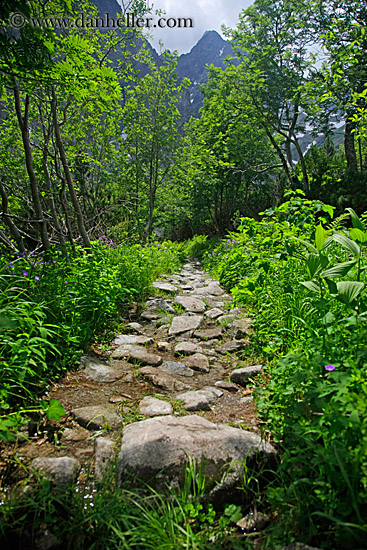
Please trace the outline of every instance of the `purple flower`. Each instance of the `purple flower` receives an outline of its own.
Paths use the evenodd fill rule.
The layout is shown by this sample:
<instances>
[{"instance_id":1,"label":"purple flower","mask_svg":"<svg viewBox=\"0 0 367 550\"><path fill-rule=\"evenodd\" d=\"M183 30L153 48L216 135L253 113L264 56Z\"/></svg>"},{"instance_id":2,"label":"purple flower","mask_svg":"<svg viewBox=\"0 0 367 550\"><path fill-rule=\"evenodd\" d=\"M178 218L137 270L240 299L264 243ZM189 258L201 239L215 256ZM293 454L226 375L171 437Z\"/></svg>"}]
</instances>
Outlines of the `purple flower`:
<instances>
[{"instance_id":1,"label":"purple flower","mask_svg":"<svg viewBox=\"0 0 367 550\"><path fill-rule=\"evenodd\" d=\"M57 261L55 260L53 260L53 263L57 263Z\"/></svg>"},{"instance_id":2,"label":"purple flower","mask_svg":"<svg viewBox=\"0 0 367 550\"><path fill-rule=\"evenodd\" d=\"M38 281L40 280L40 277L39 276L35 276L34 279Z\"/></svg>"},{"instance_id":3,"label":"purple flower","mask_svg":"<svg viewBox=\"0 0 367 550\"><path fill-rule=\"evenodd\" d=\"M28 275L28 271L24 270L22 272L25 277L29 276Z\"/></svg>"},{"instance_id":4,"label":"purple flower","mask_svg":"<svg viewBox=\"0 0 367 550\"><path fill-rule=\"evenodd\" d=\"M324 370L330 371L334 371L336 367L334 365L330 364L328 366L327 364L324 368L326 369Z\"/></svg>"},{"instance_id":5,"label":"purple flower","mask_svg":"<svg viewBox=\"0 0 367 550\"><path fill-rule=\"evenodd\" d=\"M63 282L66 284L69 282L67 280Z\"/></svg>"}]
</instances>

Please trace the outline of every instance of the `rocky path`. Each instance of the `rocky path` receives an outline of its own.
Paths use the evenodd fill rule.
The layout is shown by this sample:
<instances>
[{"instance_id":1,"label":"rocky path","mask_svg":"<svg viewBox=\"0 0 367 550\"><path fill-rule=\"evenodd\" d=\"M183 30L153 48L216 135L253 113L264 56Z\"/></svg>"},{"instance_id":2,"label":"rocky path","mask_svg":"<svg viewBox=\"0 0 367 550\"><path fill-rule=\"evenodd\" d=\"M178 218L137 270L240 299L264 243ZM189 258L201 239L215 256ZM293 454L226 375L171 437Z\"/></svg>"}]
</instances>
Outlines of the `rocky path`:
<instances>
[{"instance_id":1,"label":"rocky path","mask_svg":"<svg viewBox=\"0 0 367 550\"><path fill-rule=\"evenodd\" d=\"M34 428L30 441L18 444L17 457L59 484L83 477L90 466L97 480L103 477L105 470L112 461L116 461L117 480L120 484L128 474L134 479L143 479L163 488L168 478L177 484L190 455L200 461L204 458L207 468L209 494L211 499L231 499L241 480L241 464L246 460L257 461L259 454L268 459L275 451L261 438L248 381L261 372L262 366L249 364L239 358L249 342L252 321L238 308L231 308L231 299L215 280L208 277L196 262L189 262L177 273L155 282L156 295L149 300L138 322L127 323L123 334L117 335L108 351L102 356L83 356L79 371L70 374L50 391L50 396L62 403L68 414L61 423L53 422L52 429L41 433Z\"/></svg>"}]
</instances>

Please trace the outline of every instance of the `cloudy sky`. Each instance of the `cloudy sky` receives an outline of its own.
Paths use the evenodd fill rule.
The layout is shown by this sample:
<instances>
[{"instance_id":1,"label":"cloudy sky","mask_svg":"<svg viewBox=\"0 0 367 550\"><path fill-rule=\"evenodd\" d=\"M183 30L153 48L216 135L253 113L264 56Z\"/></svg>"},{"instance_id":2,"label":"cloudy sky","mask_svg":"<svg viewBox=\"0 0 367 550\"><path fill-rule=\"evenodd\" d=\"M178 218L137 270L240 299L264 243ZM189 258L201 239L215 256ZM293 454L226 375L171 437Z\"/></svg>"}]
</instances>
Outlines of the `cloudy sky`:
<instances>
[{"instance_id":1,"label":"cloudy sky","mask_svg":"<svg viewBox=\"0 0 367 550\"><path fill-rule=\"evenodd\" d=\"M166 48L173 50L177 49L181 53L185 53L189 51L201 37L206 30L217 30L219 33L222 24L235 28L238 21L238 16L241 10L252 4L254 0L185 0L181 1L173 0L149 0L149 5L157 9L163 9L166 13L165 18L192 18L194 27L192 29L186 28L154 29L154 36L153 45L159 52L159 39L162 39Z\"/></svg>"}]
</instances>

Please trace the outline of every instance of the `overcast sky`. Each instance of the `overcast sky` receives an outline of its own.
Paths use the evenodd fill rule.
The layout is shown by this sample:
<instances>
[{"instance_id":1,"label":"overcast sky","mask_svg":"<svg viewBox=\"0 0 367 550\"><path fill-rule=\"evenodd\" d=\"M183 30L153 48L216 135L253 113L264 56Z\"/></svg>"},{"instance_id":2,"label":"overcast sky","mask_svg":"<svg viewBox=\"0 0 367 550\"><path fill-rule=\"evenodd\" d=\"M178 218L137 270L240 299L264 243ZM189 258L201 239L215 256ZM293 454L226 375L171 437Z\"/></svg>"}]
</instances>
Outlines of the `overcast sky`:
<instances>
[{"instance_id":1,"label":"overcast sky","mask_svg":"<svg viewBox=\"0 0 367 550\"><path fill-rule=\"evenodd\" d=\"M163 9L166 13L165 18L192 18L194 27L192 29L184 28L153 29L154 33L154 38L153 45L159 52L159 39L162 39L166 48L172 50L177 50L181 53L185 53L189 51L201 37L206 30L215 30L220 32L222 23L234 29L238 21L238 16L241 11L253 3L253 0L149 0L149 5L157 9Z\"/></svg>"}]
</instances>

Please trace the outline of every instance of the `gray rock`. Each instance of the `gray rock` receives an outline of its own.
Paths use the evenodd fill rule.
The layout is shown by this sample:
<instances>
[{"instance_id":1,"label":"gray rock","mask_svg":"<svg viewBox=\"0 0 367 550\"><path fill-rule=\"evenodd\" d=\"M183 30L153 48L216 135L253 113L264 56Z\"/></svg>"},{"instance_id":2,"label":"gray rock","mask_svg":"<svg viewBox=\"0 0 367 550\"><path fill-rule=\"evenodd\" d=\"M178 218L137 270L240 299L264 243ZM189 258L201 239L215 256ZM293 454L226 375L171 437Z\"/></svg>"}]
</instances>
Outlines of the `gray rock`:
<instances>
[{"instance_id":1,"label":"gray rock","mask_svg":"<svg viewBox=\"0 0 367 550\"><path fill-rule=\"evenodd\" d=\"M167 352L169 351L171 346L170 345L168 342L164 341L158 341L157 343L157 347L158 351L163 352Z\"/></svg>"},{"instance_id":2,"label":"gray rock","mask_svg":"<svg viewBox=\"0 0 367 550\"><path fill-rule=\"evenodd\" d=\"M194 332L194 337L202 339L209 339L207 340L222 338L223 334L223 328L219 326L217 327Z\"/></svg>"},{"instance_id":3,"label":"gray rock","mask_svg":"<svg viewBox=\"0 0 367 550\"><path fill-rule=\"evenodd\" d=\"M153 338L142 335L129 335L121 334L123 335L119 335L114 339L113 343L120 346L129 345L150 345L154 343L154 342Z\"/></svg>"},{"instance_id":4,"label":"gray rock","mask_svg":"<svg viewBox=\"0 0 367 550\"><path fill-rule=\"evenodd\" d=\"M95 441L95 480L101 482L107 471L111 466L113 462L115 452L114 451L114 447L115 443L113 440L103 437L98 437Z\"/></svg>"},{"instance_id":5,"label":"gray rock","mask_svg":"<svg viewBox=\"0 0 367 550\"><path fill-rule=\"evenodd\" d=\"M168 293L173 294L177 292L177 287L169 283L157 282L153 282L153 287L157 289L158 290L163 291Z\"/></svg>"},{"instance_id":6,"label":"gray rock","mask_svg":"<svg viewBox=\"0 0 367 550\"><path fill-rule=\"evenodd\" d=\"M202 390L211 392L214 396L218 398L223 396L223 393L219 388L211 386L206 386L202 388Z\"/></svg>"},{"instance_id":7,"label":"gray rock","mask_svg":"<svg viewBox=\"0 0 367 550\"><path fill-rule=\"evenodd\" d=\"M101 405L96 405L92 406L89 406L73 409L72 413L77 423L90 430L97 430L103 427L110 427L115 428L120 427L121 421L119 416L112 407L107 408Z\"/></svg>"},{"instance_id":8,"label":"gray rock","mask_svg":"<svg viewBox=\"0 0 367 550\"><path fill-rule=\"evenodd\" d=\"M209 365L209 361L208 359L204 354L200 353L196 353L186 359L185 360L185 364L189 367L196 371L208 373L210 369Z\"/></svg>"},{"instance_id":9,"label":"gray rock","mask_svg":"<svg viewBox=\"0 0 367 550\"><path fill-rule=\"evenodd\" d=\"M185 341L187 342L181 342L176 345L174 349L174 351L175 355L179 355L188 356L193 354L202 352L202 348L200 346L193 342Z\"/></svg>"},{"instance_id":10,"label":"gray rock","mask_svg":"<svg viewBox=\"0 0 367 550\"><path fill-rule=\"evenodd\" d=\"M160 369L162 372L174 375L186 376L190 377L194 375L194 372L185 364L180 362L170 361L166 361L161 365Z\"/></svg>"},{"instance_id":11,"label":"gray rock","mask_svg":"<svg viewBox=\"0 0 367 550\"><path fill-rule=\"evenodd\" d=\"M63 440L70 441L82 441L88 439L90 435L89 431L79 426L75 426L74 428L65 428L63 431L62 436Z\"/></svg>"},{"instance_id":12,"label":"gray rock","mask_svg":"<svg viewBox=\"0 0 367 550\"><path fill-rule=\"evenodd\" d=\"M238 391L238 388L233 384L229 382L225 381L218 381L214 383L215 387L218 387L227 391L234 393Z\"/></svg>"},{"instance_id":13,"label":"gray rock","mask_svg":"<svg viewBox=\"0 0 367 550\"><path fill-rule=\"evenodd\" d=\"M249 403L253 401L253 397L251 396L245 396L240 399L240 404L244 405Z\"/></svg>"},{"instance_id":14,"label":"gray rock","mask_svg":"<svg viewBox=\"0 0 367 550\"><path fill-rule=\"evenodd\" d=\"M143 347L139 348L138 346L133 346L129 351L127 359L129 362L136 363L140 363L141 365L145 365L158 366L162 363L162 359L159 355L147 352Z\"/></svg>"},{"instance_id":15,"label":"gray rock","mask_svg":"<svg viewBox=\"0 0 367 550\"><path fill-rule=\"evenodd\" d=\"M173 318L171 326L168 333L172 336L176 336L180 334L198 329L201 325L203 321L203 317L195 315L191 316L185 315L181 315Z\"/></svg>"},{"instance_id":16,"label":"gray rock","mask_svg":"<svg viewBox=\"0 0 367 550\"><path fill-rule=\"evenodd\" d=\"M44 477L49 480L58 487L66 487L71 485L76 479L81 467L80 463L75 458L74 457L56 457L58 458L41 457L35 458L31 463L31 467Z\"/></svg>"},{"instance_id":17,"label":"gray rock","mask_svg":"<svg viewBox=\"0 0 367 550\"><path fill-rule=\"evenodd\" d=\"M143 327L140 323L135 322L131 322L126 325L126 327L139 334L141 334Z\"/></svg>"},{"instance_id":18,"label":"gray rock","mask_svg":"<svg viewBox=\"0 0 367 550\"><path fill-rule=\"evenodd\" d=\"M94 358L87 356L82 356L80 361L83 368L83 372L86 378L93 380L97 382L111 383L121 378L124 374L124 370L120 368L116 368L109 366Z\"/></svg>"},{"instance_id":19,"label":"gray rock","mask_svg":"<svg viewBox=\"0 0 367 550\"><path fill-rule=\"evenodd\" d=\"M250 378L257 376L263 369L262 365L256 365L254 366L250 366L236 369L230 374L230 378L231 382L238 384L244 387L246 386Z\"/></svg>"},{"instance_id":20,"label":"gray rock","mask_svg":"<svg viewBox=\"0 0 367 550\"><path fill-rule=\"evenodd\" d=\"M155 386L161 389L174 392L178 391L182 391L186 390L191 389L191 386L184 383L178 380L173 376L167 373L162 373L158 367L158 369L151 367L144 367L140 369L141 373L146 380Z\"/></svg>"},{"instance_id":21,"label":"gray rock","mask_svg":"<svg viewBox=\"0 0 367 550\"><path fill-rule=\"evenodd\" d=\"M175 313L175 311L171 305L165 300L162 298L155 298L147 301L145 307L146 309L151 311L155 311L159 310L168 312L169 313Z\"/></svg>"},{"instance_id":22,"label":"gray rock","mask_svg":"<svg viewBox=\"0 0 367 550\"><path fill-rule=\"evenodd\" d=\"M221 354L225 355L227 353L234 353L243 349L244 349L247 344L246 342L239 340L232 340L223 344L217 348L217 351Z\"/></svg>"},{"instance_id":23,"label":"gray rock","mask_svg":"<svg viewBox=\"0 0 367 550\"><path fill-rule=\"evenodd\" d=\"M240 318L242 319L237 319L235 320L229 325L230 333L234 335L235 338L239 340L247 337L249 332L249 330L252 324L252 319L250 318Z\"/></svg>"},{"instance_id":24,"label":"gray rock","mask_svg":"<svg viewBox=\"0 0 367 550\"><path fill-rule=\"evenodd\" d=\"M154 321L160 318L160 316L157 312L148 310L146 310L142 312L140 316L141 318L147 321Z\"/></svg>"},{"instance_id":25,"label":"gray rock","mask_svg":"<svg viewBox=\"0 0 367 550\"><path fill-rule=\"evenodd\" d=\"M224 294L224 290L216 283L210 283L209 285L201 287L197 287L193 292L195 294L205 296L219 296Z\"/></svg>"},{"instance_id":26,"label":"gray rock","mask_svg":"<svg viewBox=\"0 0 367 550\"><path fill-rule=\"evenodd\" d=\"M205 312L204 316L209 319L215 320L216 319L222 315L223 315L223 311L221 309L217 308L213 308Z\"/></svg>"},{"instance_id":27,"label":"gray rock","mask_svg":"<svg viewBox=\"0 0 367 550\"><path fill-rule=\"evenodd\" d=\"M189 411L193 411L210 410L210 404L215 401L216 397L214 393L210 391L200 390L196 391L190 391L177 395L176 399L183 402L183 408Z\"/></svg>"},{"instance_id":28,"label":"gray rock","mask_svg":"<svg viewBox=\"0 0 367 550\"><path fill-rule=\"evenodd\" d=\"M293 543L287 546L282 548L282 550L320 550L320 549L315 547L311 547L307 545L302 543L296 542L297 543Z\"/></svg>"},{"instance_id":29,"label":"gray rock","mask_svg":"<svg viewBox=\"0 0 367 550\"><path fill-rule=\"evenodd\" d=\"M243 465L246 460L246 467L255 467L256 461L260 459L269 460L275 453L273 447L260 439L260 437L250 432L222 424L215 424L196 414L182 417L166 416L156 417L128 425L123 429L121 448L117 461L117 483L119 487L129 478L131 484L138 484L142 480L154 485L158 492L167 491L167 483L176 488L184 483L186 467L191 459L202 465L203 473L206 477L206 499L215 502L230 502L243 495L242 485L243 481Z\"/></svg>"},{"instance_id":30,"label":"gray rock","mask_svg":"<svg viewBox=\"0 0 367 550\"><path fill-rule=\"evenodd\" d=\"M206 306L205 304L201 299L189 296L177 296L174 301L176 303L180 305L187 311L197 313L205 312Z\"/></svg>"},{"instance_id":31,"label":"gray rock","mask_svg":"<svg viewBox=\"0 0 367 550\"><path fill-rule=\"evenodd\" d=\"M142 415L149 417L159 416L164 415L168 415L172 414L172 406L169 402L158 399L158 398L147 396L139 403L139 409Z\"/></svg>"},{"instance_id":32,"label":"gray rock","mask_svg":"<svg viewBox=\"0 0 367 550\"><path fill-rule=\"evenodd\" d=\"M169 329L169 325L162 325L155 331L155 335L159 338L163 338L168 336Z\"/></svg>"}]
</instances>

